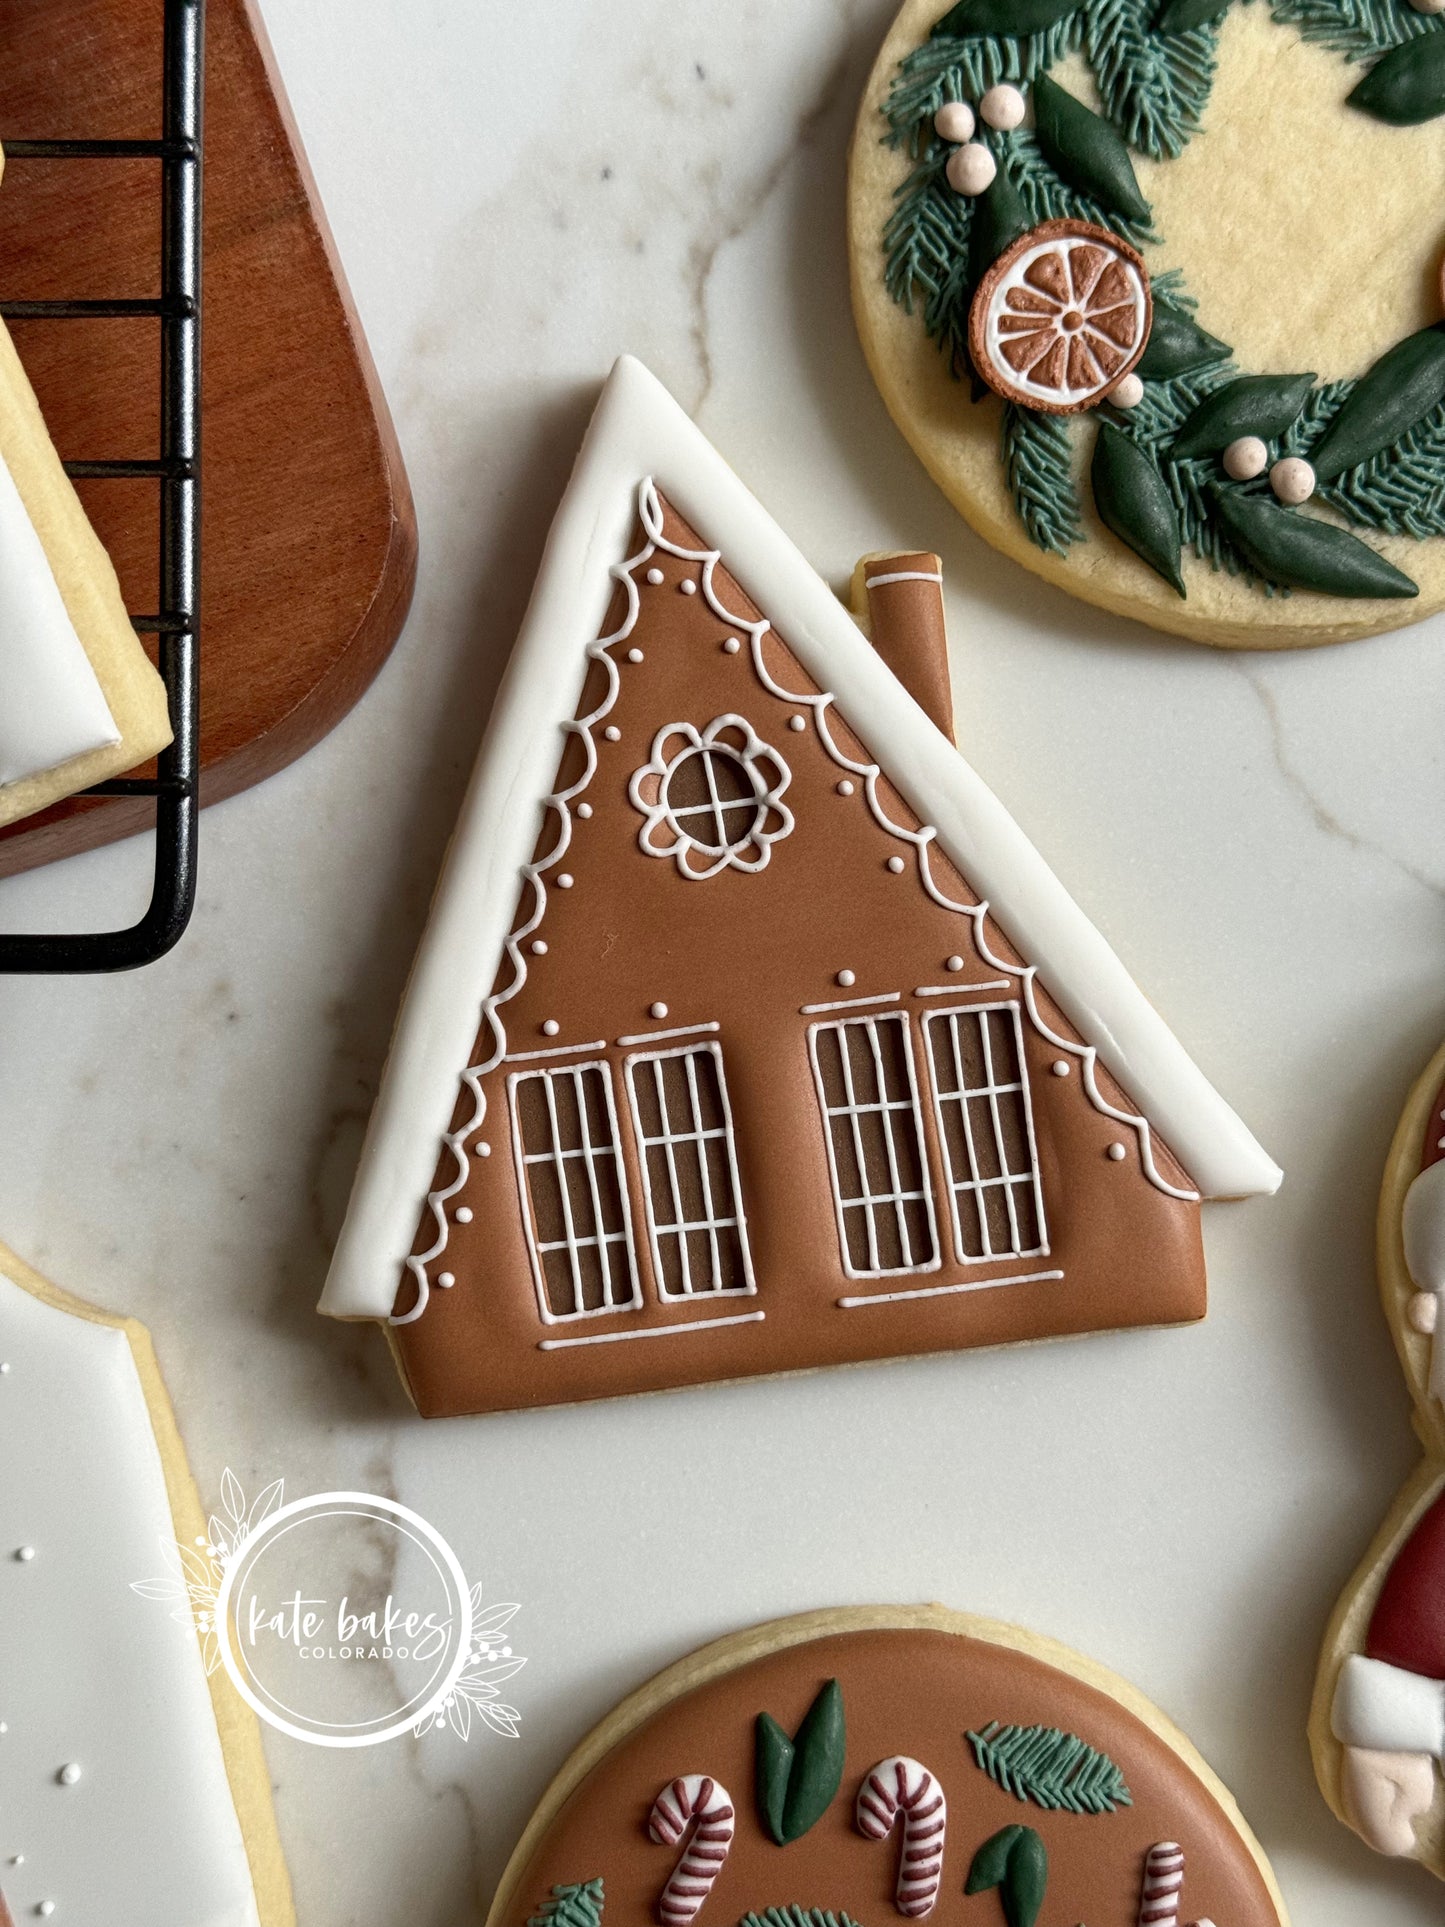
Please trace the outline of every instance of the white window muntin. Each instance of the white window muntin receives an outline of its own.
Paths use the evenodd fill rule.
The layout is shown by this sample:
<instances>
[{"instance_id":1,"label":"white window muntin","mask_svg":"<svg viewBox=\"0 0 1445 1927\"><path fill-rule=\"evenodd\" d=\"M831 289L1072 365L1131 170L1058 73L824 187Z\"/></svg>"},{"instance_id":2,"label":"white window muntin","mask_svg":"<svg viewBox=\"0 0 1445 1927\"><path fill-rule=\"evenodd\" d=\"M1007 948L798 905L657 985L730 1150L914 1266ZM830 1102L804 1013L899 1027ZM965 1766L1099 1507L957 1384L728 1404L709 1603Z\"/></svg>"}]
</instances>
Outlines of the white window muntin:
<instances>
[{"instance_id":1,"label":"white window muntin","mask_svg":"<svg viewBox=\"0 0 1445 1927\"><path fill-rule=\"evenodd\" d=\"M920 1274L940 1269L941 1259L932 1189L918 1093L911 1024L906 1013L894 1011L813 1024L808 1031L810 1057L823 1121L841 1257L845 1275L857 1279ZM858 1119L868 1111L880 1114L892 1185L886 1194L865 1190L856 1198L843 1198L833 1131L833 1119L846 1116L851 1123L855 1159L863 1186L868 1186L868 1167ZM858 1104L844 1032L859 1027L866 1029L877 1078L880 1102ZM878 1040L878 1026L890 1023L902 1026L908 1098L890 1100ZM906 1111L911 1114L921 1186L916 1192L902 1187L888 1113ZM818 1049L818 1036L824 1032L836 1035L848 1102L842 1107L830 1104ZM890 1267L879 1262L876 1210L892 1208L901 1252L910 1262ZM858 1269L851 1259L846 1212L861 1209L866 1223L871 1267ZM913 1239L904 1205L921 1201L925 1207L931 1256L913 1261Z\"/></svg>"},{"instance_id":2,"label":"white window muntin","mask_svg":"<svg viewBox=\"0 0 1445 1927\"><path fill-rule=\"evenodd\" d=\"M633 1053L624 1060L631 1116L638 1146L641 1181L655 1281L660 1298L667 1303L696 1302L710 1297L756 1295L756 1285L751 1258L729 1097L720 1044L711 1042L684 1045L662 1051ZM641 1066L657 1066L674 1059L688 1059L688 1086L693 1129L683 1132L671 1131L660 1071L654 1071L654 1088L663 1135L647 1133L639 1109L636 1079ZM677 1149L684 1144L695 1145L706 1215L700 1220L684 1221L682 1195L677 1166ZM721 1126L703 1127L694 1063L703 1054L713 1059L722 1119ZM730 1214L717 1215L707 1152L709 1142L723 1143L734 1211ZM734 1230L740 1251L744 1283L727 1285L717 1283L721 1257L718 1232ZM708 1233L714 1283L693 1288L688 1236L695 1232ZM652 1180L652 1162L647 1153L655 1147L663 1150L672 1207L671 1222L660 1221ZM676 1238L684 1284L683 1291L668 1290L660 1240Z\"/></svg>"},{"instance_id":3,"label":"white window muntin","mask_svg":"<svg viewBox=\"0 0 1445 1927\"><path fill-rule=\"evenodd\" d=\"M507 1081L513 1145L528 1249L541 1318L547 1325L638 1310L642 1304L627 1182L618 1123L612 1066L603 1059L565 1065L541 1066L512 1074ZM565 1248L575 1301L580 1299L579 1254L589 1249L597 1252L608 1303L590 1307L577 1302L573 1311L557 1312L551 1307L545 1265L547 1253ZM558 1189L565 1234L561 1240L542 1240L538 1233L529 1170L536 1165L550 1165ZM550 1152L527 1153L517 1098L521 1085L540 1080L545 1093L553 1147ZM596 1235L577 1236L566 1165L579 1160L584 1163ZM581 1144L575 1148L560 1148L554 1080L571 1080L578 1111ZM593 1143L581 1080L584 1073L599 1072L610 1142ZM610 1160L620 1205L621 1227L608 1232L597 1172L598 1159ZM613 1248L620 1245L630 1296L612 1299Z\"/></svg>"},{"instance_id":4,"label":"white window muntin","mask_svg":"<svg viewBox=\"0 0 1445 1927\"><path fill-rule=\"evenodd\" d=\"M927 1011L924 1021L938 1135L948 1184L956 1258L964 1264L991 1263L1003 1258L1048 1255L1049 1248L1030 1089L1019 1005L1014 1000ZM998 1099L1016 1094L1021 1101L1028 1154L1028 1170L1011 1171ZM1008 1013L1019 1080L997 1081L987 1018L992 1013ZM987 1097L998 1176L985 1176L980 1172L969 1099ZM974 1019L987 1080L983 1085L967 1086L958 1039L958 1020ZM993 1250L986 1204L986 1192L1001 1188L1012 1238L1008 1248ZM984 1250L978 1254L967 1252L959 1204L961 1192L973 1196ZM1021 1238L1014 1190L1017 1185L1031 1188L1038 1242L1027 1243ZM968 1170L955 1170L944 1108L950 1103L958 1106ZM946 1048L952 1061L956 1090L943 1092L939 1075L935 1027L946 1027Z\"/></svg>"}]
</instances>

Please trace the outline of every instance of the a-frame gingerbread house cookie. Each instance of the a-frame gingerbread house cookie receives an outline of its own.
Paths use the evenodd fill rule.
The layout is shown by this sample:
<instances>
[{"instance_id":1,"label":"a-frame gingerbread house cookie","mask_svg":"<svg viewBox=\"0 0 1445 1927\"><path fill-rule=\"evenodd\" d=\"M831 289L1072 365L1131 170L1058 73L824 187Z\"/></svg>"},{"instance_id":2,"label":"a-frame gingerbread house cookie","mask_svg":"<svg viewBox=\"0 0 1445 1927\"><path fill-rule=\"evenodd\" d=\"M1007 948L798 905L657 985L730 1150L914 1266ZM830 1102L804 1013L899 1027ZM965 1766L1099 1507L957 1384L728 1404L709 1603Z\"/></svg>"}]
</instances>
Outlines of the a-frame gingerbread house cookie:
<instances>
[{"instance_id":1,"label":"a-frame gingerbread house cookie","mask_svg":"<svg viewBox=\"0 0 1445 1927\"><path fill-rule=\"evenodd\" d=\"M1102 1328L1196 1320L1206 1309L1199 1200L1274 1191L1281 1174L1209 1084L952 741L939 566L935 557L889 557L862 570L872 642L659 384L634 360L613 372L562 506L409 989L321 1309L336 1317L385 1319L415 1403L427 1415L507 1408Z\"/></svg>"}]
</instances>

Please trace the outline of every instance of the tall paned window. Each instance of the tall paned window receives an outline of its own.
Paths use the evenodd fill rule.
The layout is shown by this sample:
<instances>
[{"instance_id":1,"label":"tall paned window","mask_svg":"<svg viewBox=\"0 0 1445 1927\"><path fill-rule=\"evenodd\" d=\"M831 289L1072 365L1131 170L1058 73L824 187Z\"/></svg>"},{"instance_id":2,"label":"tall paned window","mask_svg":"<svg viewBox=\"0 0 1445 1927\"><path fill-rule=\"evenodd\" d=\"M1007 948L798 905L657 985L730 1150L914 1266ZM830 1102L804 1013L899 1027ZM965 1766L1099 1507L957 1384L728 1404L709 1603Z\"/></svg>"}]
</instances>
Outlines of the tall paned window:
<instances>
[{"instance_id":1,"label":"tall paned window","mask_svg":"<svg viewBox=\"0 0 1445 1927\"><path fill-rule=\"evenodd\" d=\"M526 1231L542 1316L549 1322L638 1308L641 1300L633 1247L631 1219L621 1162L612 1073L606 1062L539 1068L512 1075L508 1082L518 1174L527 1204Z\"/></svg>"},{"instance_id":2,"label":"tall paned window","mask_svg":"<svg viewBox=\"0 0 1445 1927\"><path fill-rule=\"evenodd\" d=\"M877 1277L935 1269L939 1261L933 1202L928 1177L909 1024L904 1014L852 1018L813 1026L809 1033L810 1051L827 1137L830 1172L844 1268L850 1278Z\"/></svg>"},{"instance_id":3,"label":"tall paned window","mask_svg":"<svg viewBox=\"0 0 1445 1927\"><path fill-rule=\"evenodd\" d=\"M956 1253L964 1263L1047 1252L1047 1235L1018 1005L1008 1004L930 1013L924 1023L940 1134L947 1165Z\"/></svg>"},{"instance_id":4,"label":"tall paned window","mask_svg":"<svg viewBox=\"0 0 1445 1927\"><path fill-rule=\"evenodd\" d=\"M729 1104L719 1045L707 1044L629 1057L626 1068L632 1116L639 1146L651 1252L659 1294L668 1301L752 1292L754 1288Z\"/></svg>"}]
</instances>

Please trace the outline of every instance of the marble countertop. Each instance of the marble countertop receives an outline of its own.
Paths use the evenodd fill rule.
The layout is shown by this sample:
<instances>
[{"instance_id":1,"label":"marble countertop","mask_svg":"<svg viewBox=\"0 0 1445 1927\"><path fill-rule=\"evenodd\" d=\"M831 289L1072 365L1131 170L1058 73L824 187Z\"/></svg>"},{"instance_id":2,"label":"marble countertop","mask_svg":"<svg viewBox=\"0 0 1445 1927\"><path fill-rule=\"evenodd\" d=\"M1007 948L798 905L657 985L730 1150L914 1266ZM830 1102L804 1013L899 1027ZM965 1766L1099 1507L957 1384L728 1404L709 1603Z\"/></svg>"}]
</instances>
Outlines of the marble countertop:
<instances>
[{"instance_id":1,"label":"marble countertop","mask_svg":"<svg viewBox=\"0 0 1445 1927\"><path fill-rule=\"evenodd\" d=\"M1331 1819L1315 1788L1303 1730L1319 1637L1338 1590L1415 1460L1404 1392L1375 1296L1371 1241L1378 1170L1405 1093L1445 1026L1445 618L1372 643L1285 658L1230 656L1156 639L1057 595L983 547L947 508L890 424L866 374L849 318L841 209L849 123L893 0L737 0L737 5L263 0L279 59L391 402L416 493L424 553L409 628L374 688L335 733L288 773L204 815L199 906L180 950L134 977L0 981L0 1235L64 1286L151 1325L203 1493L232 1465L250 1491L282 1475L291 1494L352 1485L398 1496L438 1524L491 1598L519 1600L521 1737L325 1752L266 1734L302 1927L460 1927L477 1920L521 1824L564 1753L623 1692L714 1634L828 1602L932 1599L1036 1626L1122 1671L1178 1719L1241 1799L1303 1927L1408 1927L1438 1918L1439 1890L1420 1870L1380 1863ZM425 1426L410 1415L379 1334L313 1314L404 977L463 785L599 377L624 348L649 361L832 581L870 548L936 547L947 570L962 744L1288 1176L1278 1200L1205 1210L1213 1311L1204 1327L915 1362L581 1409ZM149 852L141 842L0 884L0 920L13 929L127 916L144 892ZM637 1469L662 1449L724 1469L685 1506L662 1502ZM900 1531L899 1462L931 1468Z\"/></svg>"}]
</instances>

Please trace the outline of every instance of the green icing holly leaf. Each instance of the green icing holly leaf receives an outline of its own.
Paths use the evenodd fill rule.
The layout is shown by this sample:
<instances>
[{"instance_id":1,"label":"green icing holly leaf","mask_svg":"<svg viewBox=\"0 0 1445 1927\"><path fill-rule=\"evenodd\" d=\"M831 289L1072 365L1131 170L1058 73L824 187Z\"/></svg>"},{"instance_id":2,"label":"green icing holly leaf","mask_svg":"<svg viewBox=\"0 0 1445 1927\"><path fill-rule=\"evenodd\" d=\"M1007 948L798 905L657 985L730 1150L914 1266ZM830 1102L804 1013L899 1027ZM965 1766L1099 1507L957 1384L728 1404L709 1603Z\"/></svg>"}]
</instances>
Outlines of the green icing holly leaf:
<instances>
[{"instance_id":1,"label":"green icing holly leaf","mask_svg":"<svg viewBox=\"0 0 1445 1927\"><path fill-rule=\"evenodd\" d=\"M1415 583L1360 539L1342 528L1280 506L1272 497L1224 488L1215 492L1216 513L1233 543L1260 575L1275 584L1337 596L1377 599L1410 598L1419 594Z\"/></svg>"},{"instance_id":2,"label":"green icing holly leaf","mask_svg":"<svg viewBox=\"0 0 1445 1927\"><path fill-rule=\"evenodd\" d=\"M932 38L964 38L985 35L999 35L1018 38L1045 31L1078 10L1081 0L960 0L932 29Z\"/></svg>"},{"instance_id":3,"label":"green icing holly leaf","mask_svg":"<svg viewBox=\"0 0 1445 1927\"><path fill-rule=\"evenodd\" d=\"M1144 354L1134 370L1143 381L1166 381L1231 355L1230 347L1206 332L1185 311L1155 297L1150 335Z\"/></svg>"},{"instance_id":4,"label":"green icing holly leaf","mask_svg":"<svg viewBox=\"0 0 1445 1927\"><path fill-rule=\"evenodd\" d=\"M1319 481L1329 481L1371 459L1396 443L1445 398L1445 324L1436 324L1403 339L1378 360L1354 386L1310 457Z\"/></svg>"},{"instance_id":5,"label":"green icing holly leaf","mask_svg":"<svg viewBox=\"0 0 1445 1927\"><path fill-rule=\"evenodd\" d=\"M601 1927L604 1903L603 1882L600 1877L585 1883L553 1886L550 1896L528 1922L528 1927Z\"/></svg>"},{"instance_id":6,"label":"green icing holly leaf","mask_svg":"<svg viewBox=\"0 0 1445 1927\"><path fill-rule=\"evenodd\" d=\"M1445 32L1440 31L1406 41L1385 54L1349 94L1347 103L1379 120L1399 127L1420 124L1445 113Z\"/></svg>"},{"instance_id":7,"label":"green icing holly leaf","mask_svg":"<svg viewBox=\"0 0 1445 1927\"><path fill-rule=\"evenodd\" d=\"M974 287L1003 252L1032 226L1028 209L1010 172L1002 167L987 191L975 200L970 239L969 272L971 282Z\"/></svg>"},{"instance_id":8,"label":"green icing holly leaf","mask_svg":"<svg viewBox=\"0 0 1445 1927\"><path fill-rule=\"evenodd\" d=\"M1008 1927L1035 1927L1046 1894L1048 1862L1042 1838L1031 1828L1015 1825L1001 1831L986 1842L975 1855L965 1888L966 1895L998 1889Z\"/></svg>"},{"instance_id":9,"label":"green icing holly leaf","mask_svg":"<svg viewBox=\"0 0 1445 1927\"><path fill-rule=\"evenodd\" d=\"M1230 0L1166 0L1153 23L1154 33L1164 36L1171 36L1219 19L1227 9Z\"/></svg>"},{"instance_id":10,"label":"green icing holly leaf","mask_svg":"<svg viewBox=\"0 0 1445 1927\"><path fill-rule=\"evenodd\" d=\"M1091 479L1095 503L1102 521L1130 548L1169 583L1182 598L1188 595L1180 569L1181 539L1178 513L1167 483L1153 461L1121 430L1106 422L1099 427L1091 469Z\"/></svg>"},{"instance_id":11,"label":"green icing holly leaf","mask_svg":"<svg viewBox=\"0 0 1445 1927\"><path fill-rule=\"evenodd\" d=\"M795 1735L790 1739L772 1716L762 1712L756 1720L756 1763L758 1804L769 1833L778 1845L786 1845L809 1831L833 1800L841 1783L845 1749L845 1727L842 1693L837 1679L828 1681L818 1694Z\"/></svg>"},{"instance_id":12,"label":"green icing holly leaf","mask_svg":"<svg viewBox=\"0 0 1445 1927\"><path fill-rule=\"evenodd\" d=\"M1171 459L1177 460L1217 453L1242 436L1253 435L1268 441L1284 433L1298 416L1314 384L1314 374L1288 376L1241 376L1207 396L1184 422L1170 450Z\"/></svg>"},{"instance_id":13,"label":"green icing holly leaf","mask_svg":"<svg viewBox=\"0 0 1445 1927\"><path fill-rule=\"evenodd\" d=\"M1134 222L1148 223L1151 210L1140 190L1126 144L1112 122L1089 109L1047 75L1040 74L1034 83L1035 133L1041 151L1067 181L1111 210Z\"/></svg>"}]
</instances>

